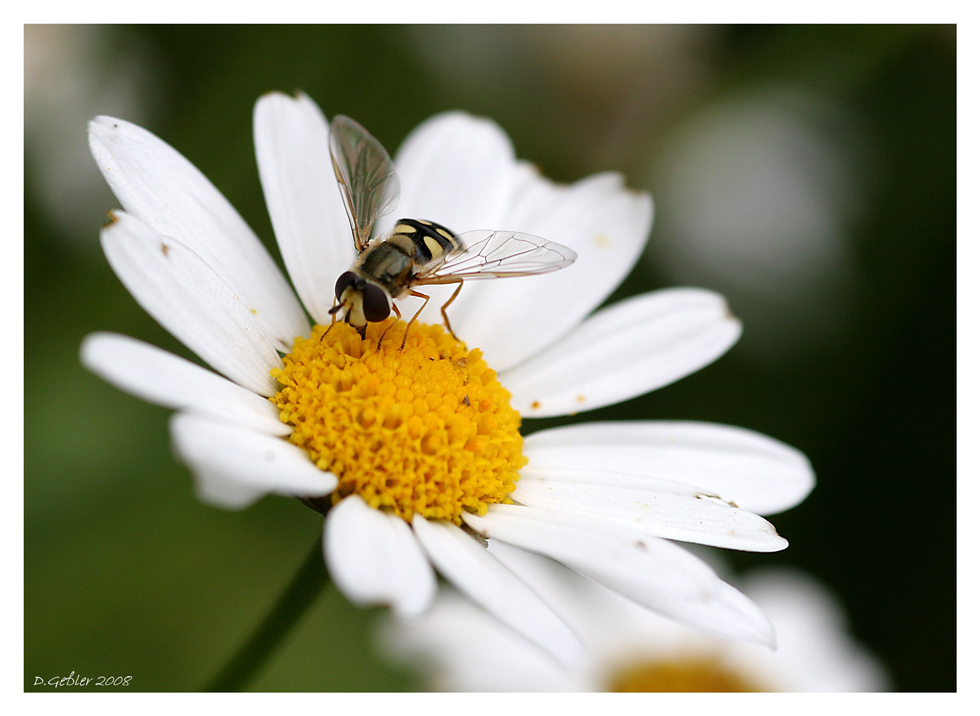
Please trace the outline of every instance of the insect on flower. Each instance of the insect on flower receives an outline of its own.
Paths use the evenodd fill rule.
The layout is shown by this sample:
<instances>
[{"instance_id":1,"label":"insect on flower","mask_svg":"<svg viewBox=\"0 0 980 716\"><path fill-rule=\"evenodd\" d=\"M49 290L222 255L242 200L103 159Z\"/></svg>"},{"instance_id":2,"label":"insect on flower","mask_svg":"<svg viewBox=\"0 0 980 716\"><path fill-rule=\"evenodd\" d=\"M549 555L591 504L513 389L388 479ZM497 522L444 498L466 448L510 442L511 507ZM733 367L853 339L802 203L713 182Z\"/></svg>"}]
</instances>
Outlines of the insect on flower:
<instances>
[{"instance_id":1,"label":"insect on flower","mask_svg":"<svg viewBox=\"0 0 980 716\"><path fill-rule=\"evenodd\" d=\"M446 328L454 336L446 309L456 299L465 280L511 277L549 273L570 266L578 255L568 247L527 234L510 231L474 230L458 235L433 221L403 218L398 221L390 234L370 239L376 220L392 211L397 203L400 187L393 162L382 145L359 124L346 116L337 115L330 124L330 154L349 220L358 256L349 270L341 274L335 285L335 301L330 313L336 323L336 313L343 311L343 320L356 328L364 336L367 323L384 321L393 310L400 319L402 314L392 300L409 295L424 299L423 304L408 323L402 348L409 330L431 297L414 289L419 286L456 283L458 287L440 309Z\"/></svg>"}]
</instances>

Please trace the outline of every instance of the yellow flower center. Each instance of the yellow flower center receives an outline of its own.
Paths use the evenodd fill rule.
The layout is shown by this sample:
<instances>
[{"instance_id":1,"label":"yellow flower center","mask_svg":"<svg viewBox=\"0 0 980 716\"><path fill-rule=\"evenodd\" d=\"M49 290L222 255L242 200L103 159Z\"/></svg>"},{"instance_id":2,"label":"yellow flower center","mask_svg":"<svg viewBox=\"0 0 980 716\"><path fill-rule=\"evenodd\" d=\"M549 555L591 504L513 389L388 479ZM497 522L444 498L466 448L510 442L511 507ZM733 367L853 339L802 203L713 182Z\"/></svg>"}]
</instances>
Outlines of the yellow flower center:
<instances>
[{"instance_id":1,"label":"yellow flower center","mask_svg":"<svg viewBox=\"0 0 980 716\"><path fill-rule=\"evenodd\" d=\"M310 339L296 338L292 352L283 359L284 368L272 370L282 389L271 399L280 410L280 419L294 427L289 440L307 451L317 466L338 476L338 487L331 496L333 503L355 492L374 508L386 508L410 522L415 512L431 519L445 519L460 525L463 510L482 515L491 503L507 503L524 464L519 413L509 406L510 397L477 349L469 350L438 325L414 325L404 346L405 324L401 320L386 331L379 351L378 339L391 322L369 324L363 340L353 327L339 322L331 328L316 326Z\"/></svg>"},{"instance_id":2,"label":"yellow flower center","mask_svg":"<svg viewBox=\"0 0 980 716\"><path fill-rule=\"evenodd\" d=\"M750 683L716 659L710 658L691 658L676 660L657 660L635 663L623 668L609 680L608 690L614 692L757 692L763 690Z\"/></svg>"}]
</instances>

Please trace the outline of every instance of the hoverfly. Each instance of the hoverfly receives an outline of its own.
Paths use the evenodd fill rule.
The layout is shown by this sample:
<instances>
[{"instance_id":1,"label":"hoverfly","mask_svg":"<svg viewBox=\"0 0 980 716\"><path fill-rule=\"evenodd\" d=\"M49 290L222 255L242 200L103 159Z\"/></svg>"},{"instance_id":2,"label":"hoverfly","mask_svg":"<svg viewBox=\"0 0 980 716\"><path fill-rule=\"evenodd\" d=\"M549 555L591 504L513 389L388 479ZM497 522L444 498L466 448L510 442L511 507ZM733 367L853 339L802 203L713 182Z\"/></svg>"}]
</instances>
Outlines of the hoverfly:
<instances>
[{"instance_id":1,"label":"hoverfly","mask_svg":"<svg viewBox=\"0 0 980 716\"><path fill-rule=\"evenodd\" d=\"M368 322L384 321L393 310L400 319L402 314L392 301L409 295L424 299L422 306L408 322L402 348L409 330L431 297L414 290L419 286L456 283L458 288L441 308L444 324L455 339L446 310L459 294L464 281L549 273L567 267L575 261L577 254L567 247L527 234L510 231L476 230L458 235L433 221L402 218L387 236L371 238L377 219L391 212L398 200L400 187L393 162L382 145L357 122L339 114L331 121L329 145L332 163L344 202L358 256L348 271L341 274L336 283L334 305L329 311L335 324L338 311L343 311L343 320L356 328L363 338Z\"/></svg>"}]
</instances>

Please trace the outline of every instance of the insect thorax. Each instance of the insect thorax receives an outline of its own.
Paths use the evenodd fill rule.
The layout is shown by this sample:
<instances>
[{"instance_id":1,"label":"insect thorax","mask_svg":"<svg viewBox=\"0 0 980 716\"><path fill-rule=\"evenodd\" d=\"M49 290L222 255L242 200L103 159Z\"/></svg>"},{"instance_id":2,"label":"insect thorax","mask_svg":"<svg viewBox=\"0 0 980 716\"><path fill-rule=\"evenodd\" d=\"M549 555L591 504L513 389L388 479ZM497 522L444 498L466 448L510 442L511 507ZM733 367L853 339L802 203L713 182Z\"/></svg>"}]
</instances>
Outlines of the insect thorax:
<instances>
[{"instance_id":1,"label":"insect thorax","mask_svg":"<svg viewBox=\"0 0 980 716\"><path fill-rule=\"evenodd\" d=\"M413 275L433 262L442 259L459 246L454 234L443 226L426 220L400 219L387 239L370 247L362 253L357 267L363 276L373 279L384 287L394 299L399 296L409 287Z\"/></svg>"},{"instance_id":2,"label":"insect thorax","mask_svg":"<svg viewBox=\"0 0 980 716\"><path fill-rule=\"evenodd\" d=\"M414 271L414 263L409 252L402 245L385 241L368 248L360 256L354 268L357 273L381 285L392 298L397 298L405 291L409 284Z\"/></svg>"}]
</instances>

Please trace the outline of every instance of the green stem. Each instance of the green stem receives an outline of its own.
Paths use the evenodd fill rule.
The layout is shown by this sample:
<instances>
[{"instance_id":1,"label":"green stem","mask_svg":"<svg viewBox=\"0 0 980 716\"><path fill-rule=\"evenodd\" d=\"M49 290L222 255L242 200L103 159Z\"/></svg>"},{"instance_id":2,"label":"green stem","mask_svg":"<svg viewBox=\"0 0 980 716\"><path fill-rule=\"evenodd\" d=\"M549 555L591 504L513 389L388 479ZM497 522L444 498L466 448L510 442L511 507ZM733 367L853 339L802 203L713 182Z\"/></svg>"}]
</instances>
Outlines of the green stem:
<instances>
[{"instance_id":1,"label":"green stem","mask_svg":"<svg viewBox=\"0 0 980 716\"><path fill-rule=\"evenodd\" d=\"M241 691L261 669L286 635L312 604L328 581L321 544L319 538L284 592L249 639L206 687L207 691L218 692Z\"/></svg>"}]
</instances>

